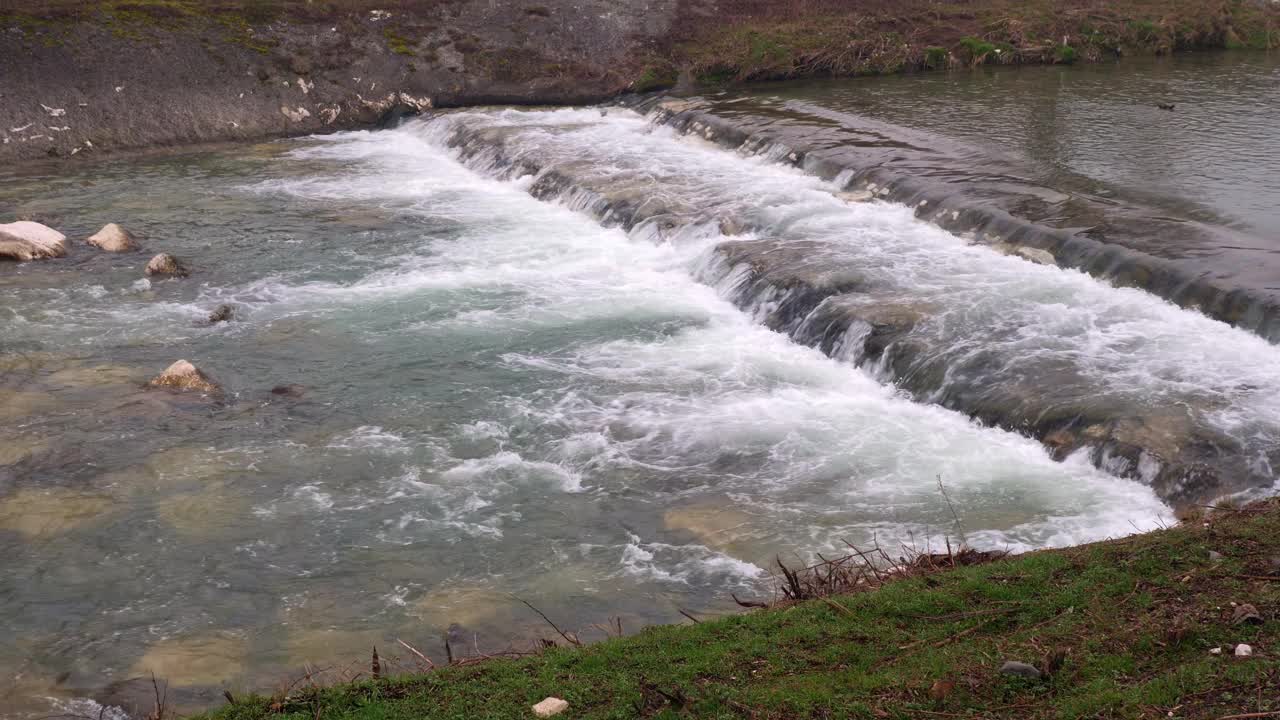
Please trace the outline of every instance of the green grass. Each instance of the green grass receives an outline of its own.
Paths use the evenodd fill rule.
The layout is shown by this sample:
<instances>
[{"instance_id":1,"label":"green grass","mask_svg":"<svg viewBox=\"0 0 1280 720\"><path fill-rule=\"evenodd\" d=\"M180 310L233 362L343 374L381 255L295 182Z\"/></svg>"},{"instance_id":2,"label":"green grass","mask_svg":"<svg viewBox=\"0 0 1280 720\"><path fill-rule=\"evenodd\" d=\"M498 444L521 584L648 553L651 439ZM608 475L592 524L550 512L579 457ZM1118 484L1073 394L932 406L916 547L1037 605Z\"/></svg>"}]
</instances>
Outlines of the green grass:
<instances>
[{"instance_id":1,"label":"green grass","mask_svg":"<svg viewBox=\"0 0 1280 720\"><path fill-rule=\"evenodd\" d=\"M1280 579L1248 579L1271 572L1270 558L1280 554L1280 501L1216 515L1209 525L1193 524L1133 538L1058 551L1047 551L896 581L878 590L801 603L692 625L658 627L581 649L555 648L533 657L447 667L422 675L296 692L286 697L240 699L207 717L218 720L306 719L419 720L434 718L528 718L531 704L551 695L570 702L566 718L913 718L938 717L1043 719L1106 718L1216 718L1245 712L1280 712ZM1060 670L1045 680L1027 680L998 673L1003 660L1018 660L1044 667L1043 657L1057 649L1067 653ZM1266 619L1263 625L1231 626L1232 602L1252 602ZM1248 660L1230 657L1233 645L1250 643L1257 654ZM1210 549L1224 554L1224 560L1210 561Z\"/></svg>"}]
</instances>

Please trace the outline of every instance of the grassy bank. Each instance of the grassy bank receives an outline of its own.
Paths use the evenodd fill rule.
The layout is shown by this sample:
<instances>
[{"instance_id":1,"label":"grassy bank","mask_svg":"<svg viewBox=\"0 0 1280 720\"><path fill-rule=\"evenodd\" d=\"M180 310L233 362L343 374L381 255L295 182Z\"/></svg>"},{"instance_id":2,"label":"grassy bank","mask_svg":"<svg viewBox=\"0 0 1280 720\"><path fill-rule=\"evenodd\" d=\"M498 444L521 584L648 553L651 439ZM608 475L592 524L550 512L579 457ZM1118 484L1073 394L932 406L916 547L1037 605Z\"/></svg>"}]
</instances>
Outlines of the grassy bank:
<instances>
[{"instance_id":1,"label":"grassy bank","mask_svg":"<svg viewBox=\"0 0 1280 720\"><path fill-rule=\"evenodd\" d=\"M983 0L975 2L942 2L930 0L871 0L855 3L832 0L728 0L715 15L690 14L677 26L679 34L663 53L652 56L636 84L645 89L671 84L683 69L705 84L822 76L848 76L973 66L982 64L1065 63L1111 59L1128 54L1156 54L1198 49L1269 48L1280 46L1280 11L1275 4L1253 0L1129 0L1123 3L1094 0Z\"/></svg>"},{"instance_id":2,"label":"grassy bank","mask_svg":"<svg viewBox=\"0 0 1280 720\"><path fill-rule=\"evenodd\" d=\"M1280 501L1268 501L1146 535L1063 550L1036 553L897 580L875 590L806 601L714 621L655 628L581 649L557 647L533 657L443 668L420 675L323 689L296 690L289 696L246 698L209 715L218 720L314 719L531 718L530 706L549 695L569 701L568 718L688 717L693 718L1175 718L1280 717L1280 567ZM1006 659L1057 670L1040 680L999 673ZM1255 605L1260 623L1232 623L1235 603ZM1253 657L1233 657L1236 643L1251 644Z\"/></svg>"}]
</instances>

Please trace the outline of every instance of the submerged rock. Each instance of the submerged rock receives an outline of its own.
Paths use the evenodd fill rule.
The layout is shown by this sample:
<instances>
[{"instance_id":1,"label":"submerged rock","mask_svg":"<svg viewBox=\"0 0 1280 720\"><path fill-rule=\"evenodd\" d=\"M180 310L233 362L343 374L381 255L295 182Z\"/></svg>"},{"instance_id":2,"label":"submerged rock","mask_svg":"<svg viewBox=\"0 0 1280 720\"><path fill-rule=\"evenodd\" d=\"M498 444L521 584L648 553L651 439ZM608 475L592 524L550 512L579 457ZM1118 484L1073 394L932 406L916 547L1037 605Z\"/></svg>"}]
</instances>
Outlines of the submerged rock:
<instances>
[{"instance_id":1,"label":"submerged rock","mask_svg":"<svg viewBox=\"0 0 1280 720\"><path fill-rule=\"evenodd\" d=\"M40 392L11 390L0 388L0 422L11 422L34 416L45 414L58 408L60 404L52 394Z\"/></svg>"},{"instance_id":2,"label":"submerged rock","mask_svg":"<svg viewBox=\"0 0 1280 720\"><path fill-rule=\"evenodd\" d=\"M166 639L150 647L132 668L131 674L139 676L163 678L175 686L216 685L236 678L243 673L248 654L248 643L240 633L216 631L189 636Z\"/></svg>"},{"instance_id":3,"label":"submerged rock","mask_svg":"<svg viewBox=\"0 0 1280 720\"><path fill-rule=\"evenodd\" d=\"M86 244L108 252L118 253L130 251L137 248L137 244L129 233L116 223L109 223L86 240Z\"/></svg>"},{"instance_id":4,"label":"submerged rock","mask_svg":"<svg viewBox=\"0 0 1280 720\"><path fill-rule=\"evenodd\" d=\"M718 503L706 502L668 510L663 514L663 525L667 530L683 531L691 534L708 547L732 555L731 551L744 549L739 546L750 540L752 516Z\"/></svg>"},{"instance_id":5,"label":"submerged rock","mask_svg":"<svg viewBox=\"0 0 1280 720\"><path fill-rule=\"evenodd\" d=\"M275 385L271 390L271 394L281 396L292 398L300 398L305 394L306 390L304 386L296 384Z\"/></svg>"},{"instance_id":6,"label":"submerged rock","mask_svg":"<svg viewBox=\"0 0 1280 720\"><path fill-rule=\"evenodd\" d=\"M213 482L196 491L175 493L156 502L155 507L157 516L167 524L170 529L189 539L206 541L235 534L243 530L245 517L249 515L251 508L249 500L224 482Z\"/></svg>"},{"instance_id":7,"label":"submerged rock","mask_svg":"<svg viewBox=\"0 0 1280 720\"><path fill-rule=\"evenodd\" d=\"M228 304L221 304L208 315L207 319L210 324L215 324L221 322L226 322L232 320L234 312L232 306Z\"/></svg>"},{"instance_id":8,"label":"submerged rock","mask_svg":"<svg viewBox=\"0 0 1280 720\"><path fill-rule=\"evenodd\" d=\"M220 392L221 388L200 370L188 361L184 360L178 360L171 365L162 373L147 384L153 387L168 387L183 390L194 390L202 392L215 393Z\"/></svg>"},{"instance_id":9,"label":"submerged rock","mask_svg":"<svg viewBox=\"0 0 1280 720\"><path fill-rule=\"evenodd\" d=\"M66 255L66 236L50 227L32 221L20 221L0 225L0 258L22 262L50 258L62 257Z\"/></svg>"},{"instance_id":10,"label":"submerged rock","mask_svg":"<svg viewBox=\"0 0 1280 720\"><path fill-rule=\"evenodd\" d=\"M12 495L0 499L0 529L13 530L28 538L41 538L68 531L91 522L115 509L117 504L109 498L99 495L61 488L44 489L23 489Z\"/></svg>"},{"instance_id":11,"label":"submerged rock","mask_svg":"<svg viewBox=\"0 0 1280 720\"><path fill-rule=\"evenodd\" d=\"M153 257L148 263L145 269L145 274L149 276L158 275L168 275L178 277L187 277L189 273L188 269L175 257L166 253L162 253Z\"/></svg>"}]
</instances>

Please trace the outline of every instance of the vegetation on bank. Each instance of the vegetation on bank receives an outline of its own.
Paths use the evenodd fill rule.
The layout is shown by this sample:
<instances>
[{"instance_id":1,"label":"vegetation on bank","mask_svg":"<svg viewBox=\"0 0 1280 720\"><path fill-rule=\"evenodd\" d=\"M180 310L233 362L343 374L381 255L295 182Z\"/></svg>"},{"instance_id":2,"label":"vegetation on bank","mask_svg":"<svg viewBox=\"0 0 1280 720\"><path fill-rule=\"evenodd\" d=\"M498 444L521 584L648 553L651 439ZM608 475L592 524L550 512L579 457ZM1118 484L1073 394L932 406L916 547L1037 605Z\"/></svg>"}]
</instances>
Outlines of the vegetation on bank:
<instances>
[{"instance_id":1,"label":"vegetation on bank","mask_svg":"<svg viewBox=\"0 0 1280 720\"><path fill-rule=\"evenodd\" d=\"M646 91L673 86L683 76L711 86L744 81L878 74L995 64L1056 63L1103 60L1130 54L1159 54L1198 49L1274 48L1280 46L1280 4L1266 0L865 0L718 0L713 10L695 2L682 3L668 35L637 48L630 60L609 68L623 90ZM124 37L139 38L147 27L174 29L213 22L225 28L224 40L269 53L271 44L253 30L276 22L327 23L350 27L377 11L396 18L383 31L387 51L413 60L434 61L414 51L422 35L449 21L445 11L459 0L0 0L0 25L42 29L45 44L60 43L58 29L77 22L98 22ZM458 46L500 80L528 81L570 73L574 69L532 58L516 48L492 49L487 55ZM558 17L546 5L510 3L509 31L520 32L524 24Z\"/></svg>"},{"instance_id":2,"label":"vegetation on bank","mask_svg":"<svg viewBox=\"0 0 1280 720\"><path fill-rule=\"evenodd\" d=\"M835 0L731 0L720 4L721 12L713 17L691 16L678 27L679 37L662 53L651 56L635 82L638 89L647 90L672 85L683 70L703 84L810 77L867 75L991 64L1062 63L1110 59L1129 54L1159 54L1198 49L1274 48L1280 45L1280 6L1257 0L1125 0L983 0L979 2L939 2L935 0L874 0L852 3Z\"/></svg>"},{"instance_id":3,"label":"vegetation on bank","mask_svg":"<svg viewBox=\"0 0 1280 720\"><path fill-rule=\"evenodd\" d=\"M566 718L1064 718L1280 718L1280 498L1187 521L1178 527L1126 539L1025 555L930 573L909 572L872 590L826 596L698 624L660 627L582 648L553 647L536 656L443 667L423 674L326 688L296 689L287 696L241 698L206 717L210 720L332 719L528 718L533 704L551 695L569 701ZM1048 674L1036 680L999 671L1009 659L1030 664ZM828 566L797 580L805 590L824 585ZM1251 657L1234 656L1240 643L1251 645Z\"/></svg>"}]
</instances>

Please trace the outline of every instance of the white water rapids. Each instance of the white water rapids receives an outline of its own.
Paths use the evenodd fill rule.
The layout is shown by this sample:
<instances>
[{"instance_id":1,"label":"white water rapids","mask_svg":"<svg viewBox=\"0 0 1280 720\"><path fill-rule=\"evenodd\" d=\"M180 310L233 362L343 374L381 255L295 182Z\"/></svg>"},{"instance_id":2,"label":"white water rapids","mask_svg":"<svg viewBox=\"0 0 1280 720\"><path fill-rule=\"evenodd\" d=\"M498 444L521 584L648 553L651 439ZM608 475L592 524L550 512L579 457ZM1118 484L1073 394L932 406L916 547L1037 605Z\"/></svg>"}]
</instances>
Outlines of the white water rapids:
<instances>
[{"instance_id":1,"label":"white water rapids","mask_svg":"<svg viewBox=\"0 0 1280 720\"><path fill-rule=\"evenodd\" d=\"M942 404L956 393L1007 386L1127 417L1177 417L1160 430L1196 429L1237 442L1254 479L1270 480L1280 426L1280 351L1259 338L1139 292L973 246L886 202L844 203L833 184L663 128L626 109L473 111L442 114L392 131L342 133L96 177L90 190L59 184L60 213L134 210L141 225L198 269L190 280L141 282L130 260L96 255L56 272L31 264L0 284L2 340L38 359L3 421L16 438L67 436L0 473L0 551L14 559L0 586L0 615L20 618L18 650L0 654L0 673L24 680L6 699L45 714L53 679L70 672L70 687L96 687L157 667L179 688L207 689L350 654L350 649L463 628L501 648L504 631L530 621L505 593L514 591L577 628L625 612L631 626L678 619L677 608L729 609L728 591L768 593L772 558L839 552L847 542L936 549L962 531L973 546L1021 551L1121 536L1172 522L1172 511L1141 477L1078 452L1059 462L1018 427L985 426ZM766 292L743 303L746 266L730 267L716 248L727 241L769 242L765 253L857 279L857 302L918 310L910 341L943 378L932 393L908 393L903 379L856 350L824 354L762 324L780 298ZM168 364L188 354L229 390L222 406L101 380ZM591 213L600 197L665 208L661 218L626 231ZM47 528L21 521L47 494L82 511ZM573 180L562 192L537 200L538 175L517 170L521 162ZM235 321L211 327L199 320L221 302L234 307ZM459 128L482 134L477 146L456 146ZM280 383L302 385L299 399L270 393Z\"/></svg>"}]
</instances>

